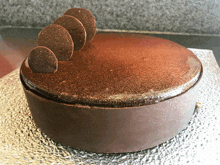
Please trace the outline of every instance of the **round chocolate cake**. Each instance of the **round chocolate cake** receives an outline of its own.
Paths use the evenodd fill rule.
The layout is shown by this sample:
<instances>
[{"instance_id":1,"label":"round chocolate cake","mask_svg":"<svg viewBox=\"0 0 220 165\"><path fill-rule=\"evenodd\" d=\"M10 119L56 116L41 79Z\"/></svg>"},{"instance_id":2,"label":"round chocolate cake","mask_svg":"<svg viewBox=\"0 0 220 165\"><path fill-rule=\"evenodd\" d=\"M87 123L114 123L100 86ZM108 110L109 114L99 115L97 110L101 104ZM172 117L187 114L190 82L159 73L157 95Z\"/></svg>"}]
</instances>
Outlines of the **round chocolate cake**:
<instances>
[{"instance_id":1,"label":"round chocolate cake","mask_svg":"<svg viewBox=\"0 0 220 165\"><path fill-rule=\"evenodd\" d=\"M31 51L29 55L23 63L20 70L21 78L27 98L31 112L36 123L46 134L57 142L77 148L91 151L108 153L117 152L127 152L136 151L157 145L172 137L186 127L193 113L195 107L198 81L201 77L202 71L202 65L198 58L188 49L173 42L163 39L145 35L126 33L98 33L88 42L86 42L86 30L77 18L72 19L71 16L66 17L62 16L51 25L42 30L39 35L38 47ZM65 20L71 20L78 25L68 25L68 30L61 26ZM71 35L75 32L67 33L71 27L77 28L81 35ZM78 46L74 51L74 45ZM79 41L80 44L73 43ZM74 36L78 37L73 39Z\"/></svg>"}]
</instances>

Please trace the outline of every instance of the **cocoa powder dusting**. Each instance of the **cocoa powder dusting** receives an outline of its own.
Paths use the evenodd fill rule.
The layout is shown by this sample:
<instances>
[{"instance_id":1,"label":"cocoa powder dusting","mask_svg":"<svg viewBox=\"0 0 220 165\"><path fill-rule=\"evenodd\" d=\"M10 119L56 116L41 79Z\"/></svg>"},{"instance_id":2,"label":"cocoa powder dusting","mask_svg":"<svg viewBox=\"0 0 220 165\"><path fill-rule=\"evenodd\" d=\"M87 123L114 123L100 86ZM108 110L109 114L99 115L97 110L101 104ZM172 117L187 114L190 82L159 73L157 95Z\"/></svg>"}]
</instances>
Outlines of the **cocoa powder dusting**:
<instances>
[{"instance_id":1,"label":"cocoa powder dusting","mask_svg":"<svg viewBox=\"0 0 220 165\"><path fill-rule=\"evenodd\" d=\"M87 101L95 105L103 103L115 104L119 103L125 99L131 100L136 103L139 98L145 105L144 97L137 97L134 95L143 95L147 99L145 95L147 93L158 92L166 90L170 91L174 88L182 85L188 82L200 72L201 68L201 63L193 53L187 49L179 45L167 40L148 36L129 34L114 34L97 34L91 43L86 44L82 50L78 52L74 52L74 55L67 61L59 61L59 70L53 74L31 73L29 68L23 64L21 68L23 75L30 81L38 87L60 97L67 102L82 102L86 103ZM193 64L188 62L190 57L196 61Z\"/></svg>"},{"instance_id":2,"label":"cocoa powder dusting","mask_svg":"<svg viewBox=\"0 0 220 165\"><path fill-rule=\"evenodd\" d=\"M56 56L59 61L66 61L72 56L74 48L73 40L72 40L71 36L67 30L63 27L59 25L53 24L51 24L43 29L39 34L38 37L38 46L44 46L50 49Z\"/></svg>"},{"instance_id":3,"label":"cocoa powder dusting","mask_svg":"<svg viewBox=\"0 0 220 165\"><path fill-rule=\"evenodd\" d=\"M64 14L64 15L68 15L72 16L76 18L82 23L86 30L86 43L91 42L94 37L96 33L96 28L95 19L91 12L89 10L82 8L71 8L67 10Z\"/></svg>"},{"instance_id":4,"label":"cocoa powder dusting","mask_svg":"<svg viewBox=\"0 0 220 165\"><path fill-rule=\"evenodd\" d=\"M78 50L82 49L86 42L86 33L85 29L83 25L79 20L74 17L66 15L65 15L56 19L53 24L55 24L59 25L63 27L68 31L72 38L74 45L74 51L80 51Z\"/></svg>"}]
</instances>

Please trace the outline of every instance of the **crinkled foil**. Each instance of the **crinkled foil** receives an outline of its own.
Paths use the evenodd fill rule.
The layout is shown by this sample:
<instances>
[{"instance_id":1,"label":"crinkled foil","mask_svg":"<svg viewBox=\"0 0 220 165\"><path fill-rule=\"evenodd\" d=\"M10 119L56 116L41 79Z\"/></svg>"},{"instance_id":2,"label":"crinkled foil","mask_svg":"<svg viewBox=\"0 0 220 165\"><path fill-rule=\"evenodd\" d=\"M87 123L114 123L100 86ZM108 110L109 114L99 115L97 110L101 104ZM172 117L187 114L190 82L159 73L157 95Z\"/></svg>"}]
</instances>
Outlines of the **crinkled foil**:
<instances>
[{"instance_id":1,"label":"crinkled foil","mask_svg":"<svg viewBox=\"0 0 220 165\"><path fill-rule=\"evenodd\" d=\"M33 121L19 78L19 68L1 79L0 80L0 164L104 164L148 164L153 165L157 164L168 165L174 165L179 164L183 165L190 164L220 164L220 71L211 50L206 50L190 49L197 55L202 62L204 68L204 72L201 84L202 84L201 88L199 92L198 105L187 129L168 141L153 148L131 153L115 154L101 154L79 150L66 146L54 142L38 129Z\"/></svg>"}]
</instances>

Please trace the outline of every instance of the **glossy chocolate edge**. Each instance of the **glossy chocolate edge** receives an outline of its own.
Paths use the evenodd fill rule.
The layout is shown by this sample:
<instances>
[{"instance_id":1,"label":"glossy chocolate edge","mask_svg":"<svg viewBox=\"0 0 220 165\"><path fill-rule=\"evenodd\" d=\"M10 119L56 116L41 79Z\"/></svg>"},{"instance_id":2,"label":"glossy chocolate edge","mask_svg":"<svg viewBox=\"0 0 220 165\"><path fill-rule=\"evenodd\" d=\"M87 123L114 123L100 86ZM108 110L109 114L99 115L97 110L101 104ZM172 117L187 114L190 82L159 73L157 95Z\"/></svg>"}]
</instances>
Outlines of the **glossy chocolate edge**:
<instances>
[{"instance_id":1,"label":"glossy chocolate edge","mask_svg":"<svg viewBox=\"0 0 220 165\"><path fill-rule=\"evenodd\" d=\"M145 94L137 94L126 96L128 95L120 96L112 96L112 98L108 100L96 100L76 99L75 102L68 102L64 100L61 100L58 96L51 94L46 91L40 89L34 84L33 84L24 77L22 73L22 70L20 70L20 74L24 82L29 89L34 93L41 96L51 100L55 100L55 101L64 103L69 104L79 104L89 106L110 107L114 108L127 107L131 107L148 105L157 103L174 97L180 95L188 90L195 85L200 78L202 73L202 65L201 63L201 68L199 73L193 78L188 82L180 86L176 87L175 87L171 90L168 89L163 91L151 93L149 92Z\"/></svg>"}]
</instances>

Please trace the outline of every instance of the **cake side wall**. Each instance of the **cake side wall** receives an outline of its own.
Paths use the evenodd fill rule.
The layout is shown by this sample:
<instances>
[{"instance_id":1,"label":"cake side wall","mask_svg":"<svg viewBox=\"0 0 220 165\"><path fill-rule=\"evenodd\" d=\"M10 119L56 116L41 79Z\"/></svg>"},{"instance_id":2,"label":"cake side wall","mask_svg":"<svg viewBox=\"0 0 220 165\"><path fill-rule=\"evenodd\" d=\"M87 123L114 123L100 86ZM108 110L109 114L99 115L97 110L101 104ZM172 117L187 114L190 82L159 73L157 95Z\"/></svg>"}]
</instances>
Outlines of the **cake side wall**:
<instances>
[{"instance_id":1,"label":"cake side wall","mask_svg":"<svg viewBox=\"0 0 220 165\"><path fill-rule=\"evenodd\" d=\"M200 0L196 1L192 0L176 1L166 0L160 1L150 0L146 1L142 0L133 1L129 0L116 1L106 0L108 1L96 0L92 1L82 0L62 0L64 1L52 0L47 1L39 0L0 0L0 27L9 26L41 27L44 27L52 23L56 18L60 16L68 9L72 7L80 7L89 9L92 12L96 19L96 24L98 29L112 29L135 30L169 32L179 32L204 34L219 34L220 28L220 6L220 2L215 0Z\"/></svg>"},{"instance_id":2,"label":"cake side wall","mask_svg":"<svg viewBox=\"0 0 220 165\"><path fill-rule=\"evenodd\" d=\"M76 148L83 149L95 152L108 153L112 153L131 152L153 147L166 141L182 131L187 127L194 111L199 89L201 84L202 74L197 84L184 93L171 99L155 104L143 106L122 108L89 107L78 106L69 104L65 104L46 99L35 94L28 89L24 84L21 77L21 81L23 85L23 89L26 96L31 113L36 124L40 129L55 141L68 146Z\"/></svg>"}]
</instances>

